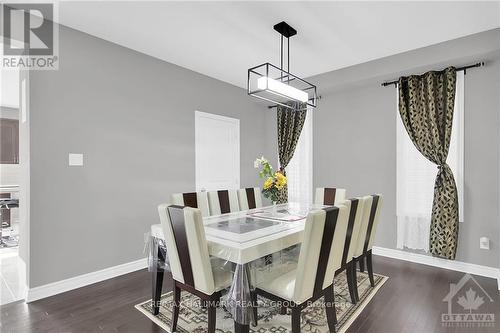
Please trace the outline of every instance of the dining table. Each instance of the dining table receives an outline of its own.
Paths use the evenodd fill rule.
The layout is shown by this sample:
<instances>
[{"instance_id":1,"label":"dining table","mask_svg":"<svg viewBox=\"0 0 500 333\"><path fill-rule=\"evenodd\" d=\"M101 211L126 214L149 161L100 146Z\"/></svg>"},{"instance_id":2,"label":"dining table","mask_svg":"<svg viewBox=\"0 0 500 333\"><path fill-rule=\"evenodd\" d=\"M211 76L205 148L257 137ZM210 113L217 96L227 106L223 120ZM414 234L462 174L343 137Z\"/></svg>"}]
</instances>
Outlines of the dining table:
<instances>
[{"instance_id":1,"label":"dining table","mask_svg":"<svg viewBox=\"0 0 500 333\"><path fill-rule=\"evenodd\" d=\"M254 316L254 305L252 291L255 286L267 277L293 267L294 260L298 260L298 251L291 251L301 243L306 219L308 212L326 207L322 205L298 203L286 203L237 212L204 217L203 222L210 257L219 261L219 269L231 269L233 276L232 283L225 297L224 308L231 314L234 321L234 332L249 332L250 325L256 323ZM150 270L168 270L168 260L161 225L154 225L152 229L150 263ZM153 286L153 293L158 290L158 286ZM293 254L287 256L287 251Z\"/></svg>"}]
</instances>

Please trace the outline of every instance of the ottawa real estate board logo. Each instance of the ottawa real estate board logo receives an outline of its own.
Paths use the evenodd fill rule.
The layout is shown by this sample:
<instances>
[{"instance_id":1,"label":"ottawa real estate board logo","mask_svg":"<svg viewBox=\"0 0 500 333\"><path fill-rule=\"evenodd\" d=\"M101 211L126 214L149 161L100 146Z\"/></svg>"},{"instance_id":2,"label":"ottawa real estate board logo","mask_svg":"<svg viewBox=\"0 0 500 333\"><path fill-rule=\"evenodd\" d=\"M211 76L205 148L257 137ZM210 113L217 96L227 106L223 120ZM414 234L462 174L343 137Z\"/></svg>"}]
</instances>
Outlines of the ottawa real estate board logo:
<instances>
[{"instance_id":1,"label":"ottawa real estate board logo","mask_svg":"<svg viewBox=\"0 0 500 333\"><path fill-rule=\"evenodd\" d=\"M2 3L0 8L2 21L1 28L2 41L1 68L6 69L54 70L58 70L58 26L55 22L57 17L57 5L53 3L46 3L35 2L31 3Z\"/></svg>"},{"instance_id":2,"label":"ottawa real estate board logo","mask_svg":"<svg viewBox=\"0 0 500 333\"><path fill-rule=\"evenodd\" d=\"M451 283L449 292L442 301L448 303L448 309L447 313L442 313L441 318L442 327L454 327L474 329L477 328L490 328L495 327L495 315L494 313L495 303L492 298L476 280L471 274L465 274L458 283Z\"/></svg>"}]
</instances>

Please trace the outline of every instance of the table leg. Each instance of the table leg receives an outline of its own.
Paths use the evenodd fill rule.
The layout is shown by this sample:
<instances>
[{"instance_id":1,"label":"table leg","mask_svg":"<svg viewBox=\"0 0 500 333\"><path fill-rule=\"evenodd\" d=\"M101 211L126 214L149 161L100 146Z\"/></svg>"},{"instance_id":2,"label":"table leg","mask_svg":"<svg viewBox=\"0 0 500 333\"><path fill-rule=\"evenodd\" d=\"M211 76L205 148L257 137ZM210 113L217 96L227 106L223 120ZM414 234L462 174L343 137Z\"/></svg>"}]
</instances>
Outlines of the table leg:
<instances>
[{"instance_id":1,"label":"table leg","mask_svg":"<svg viewBox=\"0 0 500 333\"><path fill-rule=\"evenodd\" d=\"M249 333L249 325L240 324L235 321L234 322L234 329L235 333Z\"/></svg>"},{"instance_id":2,"label":"table leg","mask_svg":"<svg viewBox=\"0 0 500 333\"><path fill-rule=\"evenodd\" d=\"M153 276L152 290L153 294L152 303L153 301L152 310L154 316L158 315L160 306L161 299L162 285L163 281L164 273L159 267L157 271L158 272L152 272Z\"/></svg>"},{"instance_id":3,"label":"table leg","mask_svg":"<svg viewBox=\"0 0 500 333\"><path fill-rule=\"evenodd\" d=\"M164 261L163 255L157 241L154 241L154 243L157 248L154 252L153 259L156 267L156 271L152 273L152 303L153 301L152 307L152 311L155 316L159 314L160 304L161 301L162 287L164 275L164 268L160 261L162 260Z\"/></svg>"},{"instance_id":4,"label":"table leg","mask_svg":"<svg viewBox=\"0 0 500 333\"><path fill-rule=\"evenodd\" d=\"M255 328L257 325L258 314L257 309L257 296L255 292L256 291L252 289L252 284L250 266L251 265L247 264L245 266L245 272L247 276L248 285L250 292L250 296L251 304L249 309L252 313L252 319L253 317L252 323Z\"/></svg>"},{"instance_id":5,"label":"table leg","mask_svg":"<svg viewBox=\"0 0 500 333\"><path fill-rule=\"evenodd\" d=\"M237 264L235 268L232 286L231 287L228 292L227 303L226 308L233 318L235 327L235 332L249 332L249 324L252 323L256 324L256 319L254 315L253 300L250 277L250 270L248 264Z\"/></svg>"}]
</instances>

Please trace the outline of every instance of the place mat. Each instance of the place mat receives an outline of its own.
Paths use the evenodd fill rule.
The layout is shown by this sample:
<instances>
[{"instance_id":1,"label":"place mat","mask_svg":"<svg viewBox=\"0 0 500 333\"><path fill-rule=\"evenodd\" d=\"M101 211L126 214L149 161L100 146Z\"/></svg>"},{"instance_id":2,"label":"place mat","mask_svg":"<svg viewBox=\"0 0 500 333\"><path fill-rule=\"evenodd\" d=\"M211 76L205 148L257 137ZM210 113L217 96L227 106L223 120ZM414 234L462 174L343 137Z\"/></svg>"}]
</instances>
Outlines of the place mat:
<instances>
[{"instance_id":1,"label":"place mat","mask_svg":"<svg viewBox=\"0 0 500 333\"><path fill-rule=\"evenodd\" d=\"M283 209L278 209L276 213L275 214L270 211L265 210L261 211L254 212L247 214L250 216L258 218L268 219L281 221L290 222L298 221L303 219L307 217L305 215L293 214L288 211L289 210Z\"/></svg>"}]
</instances>

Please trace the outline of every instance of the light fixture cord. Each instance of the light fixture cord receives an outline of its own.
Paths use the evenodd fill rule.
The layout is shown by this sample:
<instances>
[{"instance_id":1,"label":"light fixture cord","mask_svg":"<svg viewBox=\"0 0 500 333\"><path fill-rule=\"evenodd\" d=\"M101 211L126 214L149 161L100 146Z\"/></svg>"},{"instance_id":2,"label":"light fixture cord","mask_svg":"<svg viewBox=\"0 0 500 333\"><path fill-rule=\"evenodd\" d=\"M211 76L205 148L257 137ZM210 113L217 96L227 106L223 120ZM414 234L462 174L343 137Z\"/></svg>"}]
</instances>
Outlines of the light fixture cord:
<instances>
[{"instance_id":1,"label":"light fixture cord","mask_svg":"<svg viewBox=\"0 0 500 333\"><path fill-rule=\"evenodd\" d=\"M281 71L280 73L281 81L283 81L283 71L282 73L283 67L283 57L284 59L283 52L284 52L283 47L283 36L281 33L280 38L280 67Z\"/></svg>"},{"instance_id":2,"label":"light fixture cord","mask_svg":"<svg viewBox=\"0 0 500 333\"><path fill-rule=\"evenodd\" d=\"M289 37L287 37L287 41L288 47L287 55L288 59L287 64L287 70L289 74L290 72L290 46L289 39L290 41ZM290 77L288 73L287 78L288 84L290 80Z\"/></svg>"}]
</instances>

